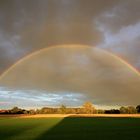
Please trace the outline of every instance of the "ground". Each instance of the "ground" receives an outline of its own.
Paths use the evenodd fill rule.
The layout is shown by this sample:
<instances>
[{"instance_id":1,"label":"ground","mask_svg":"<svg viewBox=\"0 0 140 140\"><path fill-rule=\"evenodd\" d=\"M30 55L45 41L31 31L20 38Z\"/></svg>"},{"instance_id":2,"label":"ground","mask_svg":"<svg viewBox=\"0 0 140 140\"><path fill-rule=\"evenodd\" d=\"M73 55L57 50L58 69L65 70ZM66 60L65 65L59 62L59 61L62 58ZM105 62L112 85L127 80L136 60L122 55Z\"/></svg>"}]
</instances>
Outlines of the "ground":
<instances>
[{"instance_id":1,"label":"ground","mask_svg":"<svg viewBox=\"0 0 140 140\"><path fill-rule=\"evenodd\" d=\"M63 115L57 116L57 115L53 117L48 116L48 117L35 116L21 117L17 116L5 117L0 117L0 140L60 140L58 139L65 140L89 140L93 139L98 140L136 140L140 139L139 133L140 127L140 118L132 116L128 116L124 117L120 116L118 117L104 116L106 117L100 116L101 117L97 116L92 117L86 116L71 116Z\"/></svg>"}]
</instances>

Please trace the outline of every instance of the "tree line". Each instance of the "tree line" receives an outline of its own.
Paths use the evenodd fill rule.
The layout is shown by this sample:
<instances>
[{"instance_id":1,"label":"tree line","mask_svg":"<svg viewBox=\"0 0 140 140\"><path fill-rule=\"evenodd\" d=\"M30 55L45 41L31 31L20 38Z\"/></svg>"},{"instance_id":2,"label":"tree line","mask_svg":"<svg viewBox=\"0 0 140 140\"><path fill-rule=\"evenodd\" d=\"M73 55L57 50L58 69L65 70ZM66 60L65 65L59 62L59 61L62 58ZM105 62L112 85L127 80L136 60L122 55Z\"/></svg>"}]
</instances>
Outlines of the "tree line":
<instances>
[{"instance_id":1,"label":"tree line","mask_svg":"<svg viewBox=\"0 0 140 140\"><path fill-rule=\"evenodd\" d=\"M0 114L133 114L140 113L140 105L135 106L137 107L131 106L123 107L125 106L120 107L120 109L114 109L106 110L100 109L96 109L91 102L86 102L80 107L66 107L65 105L61 105L61 106L56 108L50 107L44 107L40 109L29 109L31 110L22 109L18 107L13 107L12 109L6 110L0 110Z\"/></svg>"}]
</instances>

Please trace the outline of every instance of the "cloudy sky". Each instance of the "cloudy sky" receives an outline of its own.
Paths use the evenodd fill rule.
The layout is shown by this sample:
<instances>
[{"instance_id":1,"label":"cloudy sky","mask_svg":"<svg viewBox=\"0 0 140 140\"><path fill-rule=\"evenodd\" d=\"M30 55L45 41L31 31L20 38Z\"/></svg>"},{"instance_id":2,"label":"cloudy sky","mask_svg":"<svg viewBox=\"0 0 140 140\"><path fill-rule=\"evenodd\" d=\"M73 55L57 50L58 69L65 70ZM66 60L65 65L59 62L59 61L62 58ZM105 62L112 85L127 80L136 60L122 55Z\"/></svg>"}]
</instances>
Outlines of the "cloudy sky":
<instances>
[{"instance_id":1,"label":"cloudy sky","mask_svg":"<svg viewBox=\"0 0 140 140\"><path fill-rule=\"evenodd\" d=\"M140 20L139 16L140 10L140 0L74 0L11 0L1 0L0 3L0 73L1 73L11 66L11 65L19 60L25 56L40 49L55 45L68 44L79 44L88 45L106 50L115 54L119 56L125 60L129 63L139 71L140 71L140 29ZM8 91L10 89L5 89ZM1 103L5 101L1 101L0 105Z\"/></svg>"}]
</instances>

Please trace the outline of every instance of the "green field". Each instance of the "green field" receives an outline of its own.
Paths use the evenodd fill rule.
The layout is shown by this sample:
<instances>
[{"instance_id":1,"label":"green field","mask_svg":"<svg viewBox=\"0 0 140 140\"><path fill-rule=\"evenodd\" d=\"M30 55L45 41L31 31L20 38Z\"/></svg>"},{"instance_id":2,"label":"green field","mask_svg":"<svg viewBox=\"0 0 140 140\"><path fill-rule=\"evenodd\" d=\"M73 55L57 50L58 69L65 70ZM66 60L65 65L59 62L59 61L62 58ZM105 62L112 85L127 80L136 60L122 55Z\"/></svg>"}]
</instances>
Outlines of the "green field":
<instances>
[{"instance_id":1,"label":"green field","mask_svg":"<svg viewBox=\"0 0 140 140\"><path fill-rule=\"evenodd\" d=\"M93 140L139 140L140 138L140 118L107 118L103 117L93 118L78 118L74 117L76 118L0 118L0 140Z\"/></svg>"}]
</instances>

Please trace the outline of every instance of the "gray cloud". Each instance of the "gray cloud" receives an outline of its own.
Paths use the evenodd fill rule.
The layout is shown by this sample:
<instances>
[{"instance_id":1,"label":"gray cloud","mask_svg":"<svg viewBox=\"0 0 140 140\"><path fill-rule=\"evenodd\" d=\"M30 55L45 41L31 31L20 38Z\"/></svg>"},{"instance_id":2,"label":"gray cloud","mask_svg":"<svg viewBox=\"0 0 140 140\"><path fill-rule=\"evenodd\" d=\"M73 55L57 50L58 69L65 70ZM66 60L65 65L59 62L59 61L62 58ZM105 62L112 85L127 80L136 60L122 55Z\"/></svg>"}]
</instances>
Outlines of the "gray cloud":
<instances>
[{"instance_id":1,"label":"gray cloud","mask_svg":"<svg viewBox=\"0 0 140 140\"><path fill-rule=\"evenodd\" d=\"M34 0L29 1L25 0L19 0L21 1L15 0L12 1L8 0L2 0L0 3L0 38L1 36L0 45L0 71L2 71L8 67L14 62L26 55L41 48L47 47L51 45L62 44L84 44L95 45L99 43L103 38L102 34L96 26L93 19L103 12L110 8L115 6L119 1L117 0L108 0L104 1L100 0L86 0L86 4L84 0L40 0L42 1Z\"/></svg>"}]
</instances>

